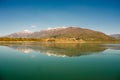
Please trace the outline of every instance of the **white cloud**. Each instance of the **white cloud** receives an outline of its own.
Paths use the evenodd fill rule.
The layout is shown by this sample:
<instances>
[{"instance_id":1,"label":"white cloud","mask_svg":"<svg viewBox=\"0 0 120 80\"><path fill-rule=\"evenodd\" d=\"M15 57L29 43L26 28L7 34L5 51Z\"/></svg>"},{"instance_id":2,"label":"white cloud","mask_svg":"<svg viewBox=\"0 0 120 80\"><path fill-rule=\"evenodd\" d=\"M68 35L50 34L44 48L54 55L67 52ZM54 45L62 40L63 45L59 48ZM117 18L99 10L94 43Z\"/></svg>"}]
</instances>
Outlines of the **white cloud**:
<instances>
[{"instance_id":1,"label":"white cloud","mask_svg":"<svg viewBox=\"0 0 120 80\"><path fill-rule=\"evenodd\" d=\"M67 28L63 26L61 27L52 27L54 28L50 27L46 29L48 30L55 29L60 29Z\"/></svg>"},{"instance_id":2,"label":"white cloud","mask_svg":"<svg viewBox=\"0 0 120 80\"><path fill-rule=\"evenodd\" d=\"M34 25L31 25L31 28L36 28L38 26Z\"/></svg>"}]
</instances>

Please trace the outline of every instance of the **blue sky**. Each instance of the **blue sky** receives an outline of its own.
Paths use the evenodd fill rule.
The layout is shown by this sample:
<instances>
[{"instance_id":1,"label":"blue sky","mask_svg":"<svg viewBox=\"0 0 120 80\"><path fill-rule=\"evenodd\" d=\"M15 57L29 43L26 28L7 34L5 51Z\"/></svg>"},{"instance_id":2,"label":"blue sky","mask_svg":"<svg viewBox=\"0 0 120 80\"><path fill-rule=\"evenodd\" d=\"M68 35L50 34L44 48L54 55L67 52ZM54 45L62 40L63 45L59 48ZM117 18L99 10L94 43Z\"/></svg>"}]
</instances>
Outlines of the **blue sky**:
<instances>
[{"instance_id":1,"label":"blue sky","mask_svg":"<svg viewBox=\"0 0 120 80\"><path fill-rule=\"evenodd\" d=\"M33 31L37 31L51 27L70 26L77 26L79 27L91 29L104 32L104 33L109 34L120 33L120 0L0 0L0 36L6 35L12 33L21 31L27 29Z\"/></svg>"}]
</instances>

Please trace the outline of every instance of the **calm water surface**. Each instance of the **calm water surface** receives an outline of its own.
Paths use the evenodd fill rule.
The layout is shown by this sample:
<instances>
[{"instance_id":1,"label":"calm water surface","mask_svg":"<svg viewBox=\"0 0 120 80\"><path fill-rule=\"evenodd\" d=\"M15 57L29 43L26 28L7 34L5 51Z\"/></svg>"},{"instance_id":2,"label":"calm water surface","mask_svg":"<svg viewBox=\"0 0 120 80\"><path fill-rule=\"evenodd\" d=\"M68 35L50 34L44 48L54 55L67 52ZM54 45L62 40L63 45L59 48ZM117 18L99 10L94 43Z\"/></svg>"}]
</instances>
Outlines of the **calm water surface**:
<instances>
[{"instance_id":1,"label":"calm water surface","mask_svg":"<svg viewBox=\"0 0 120 80\"><path fill-rule=\"evenodd\" d=\"M0 80L120 80L120 44L69 44L65 44L57 43L59 44L51 43L5 43L0 43Z\"/></svg>"}]
</instances>

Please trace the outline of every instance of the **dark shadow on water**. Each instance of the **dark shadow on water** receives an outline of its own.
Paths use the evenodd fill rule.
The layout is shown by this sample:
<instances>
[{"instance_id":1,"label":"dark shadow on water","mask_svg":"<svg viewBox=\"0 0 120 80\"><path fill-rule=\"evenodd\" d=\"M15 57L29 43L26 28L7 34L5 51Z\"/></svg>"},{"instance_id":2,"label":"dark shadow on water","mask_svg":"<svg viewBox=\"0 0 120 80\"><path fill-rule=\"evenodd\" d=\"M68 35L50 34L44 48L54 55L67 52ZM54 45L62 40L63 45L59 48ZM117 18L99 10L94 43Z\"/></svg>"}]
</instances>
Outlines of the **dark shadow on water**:
<instances>
[{"instance_id":1,"label":"dark shadow on water","mask_svg":"<svg viewBox=\"0 0 120 80\"><path fill-rule=\"evenodd\" d=\"M0 80L4 80L2 75L0 73Z\"/></svg>"},{"instance_id":2,"label":"dark shadow on water","mask_svg":"<svg viewBox=\"0 0 120 80\"><path fill-rule=\"evenodd\" d=\"M33 51L44 53L50 56L52 55L55 56L59 56L63 57L67 56L72 57L78 56L91 54L96 53L102 52L103 51L107 49L107 48L104 47L104 45L98 44L83 44L73 43L75 44L69 43L21 43L23 44L17 43L13 44L9 43L10 44L5 43L4 44L0 44L1 46L5 46L21 51L25 53L29 53Z\"/></svg>"},{"instance_id":3,"label":"dark shadow on water","mask_svg":"<svg viewBox=\"0 0 120 80\"><path fill-rule=\"evenodd\" d=\"M0 80L6 80L6 79L1 72L0 70Z\"/></svg>"}]
</instances>

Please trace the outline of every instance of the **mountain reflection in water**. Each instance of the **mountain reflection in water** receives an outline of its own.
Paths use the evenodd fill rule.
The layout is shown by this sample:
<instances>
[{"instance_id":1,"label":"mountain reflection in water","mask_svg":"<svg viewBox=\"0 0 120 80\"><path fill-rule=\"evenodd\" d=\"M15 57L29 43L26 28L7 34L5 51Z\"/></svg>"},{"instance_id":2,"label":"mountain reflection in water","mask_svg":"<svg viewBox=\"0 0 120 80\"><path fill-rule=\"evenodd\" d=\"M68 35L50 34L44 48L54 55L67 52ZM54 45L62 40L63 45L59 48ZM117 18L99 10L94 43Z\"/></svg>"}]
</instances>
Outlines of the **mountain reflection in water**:
<instances>
[{"instance_id":1,"label":"mountain reflection in water","mask_svg":"<svg viewBox=\"0 0 120 80\"><path fill-rule=\"evenodd\" d=\"M106 48L112 49L115 50L120 50L120 44L106 44L106 46L105 44Z\"/></svg>"},{"instance_id":2,"label":"mountain reflection in water","mask_svg":"<svg viewBox=\"0 0 120 80\"><path fill-rule=\"evenodd\" d=\"M0 44L2 46L6 46L20 51L24 53L32 53L34 51L47 54L49 56L58 56L63 57L67 56L71 57L76 56L86 55L90 54L97 53L101 52L107 49L107 47L106 49L103 45L97 44L81 44L75 43L77 44L73 43L75 44L69 43L20 43L22 44L18 43L13 43L15 44L11 43L3 43L5 44Z\"/></svg>"}]
</instances>

